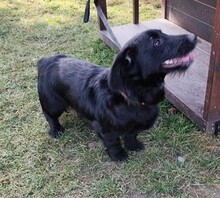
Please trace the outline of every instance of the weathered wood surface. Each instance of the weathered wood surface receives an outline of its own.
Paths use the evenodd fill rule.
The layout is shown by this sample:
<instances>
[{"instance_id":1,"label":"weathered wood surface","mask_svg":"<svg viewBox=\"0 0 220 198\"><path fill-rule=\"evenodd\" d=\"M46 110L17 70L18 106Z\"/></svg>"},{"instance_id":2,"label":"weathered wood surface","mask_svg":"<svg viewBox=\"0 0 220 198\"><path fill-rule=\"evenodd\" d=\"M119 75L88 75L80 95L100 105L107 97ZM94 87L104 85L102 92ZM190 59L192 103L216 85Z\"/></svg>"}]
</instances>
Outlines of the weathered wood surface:
<instances>
[{"instance_id":1,"label":"weathered wood surface","mask_svg":"<svg viewBox=\"0 0 220 198\"><path fill-rule=\"evenodd\" d=\"M107 7L106 0L98 0L98 4L99 4L103 12L107 19ZM102 30L106 30L106 29L102 21L98 15L98 17L99 29Z\"/></svg>"},{"instance_id":2,"label":"weathered wood surface","mask_svg":"<svg viewBox=\"0 0 220 198\"><path fill-rule=\"evenodd\" d=\"M207 89L205 101L205 108L204 115L205 119L209 121L213 121L220 120L220 0L217 1L215 20L215 27L213 32L212 45L211 54L211 58L208 75Z\"/></svg>"},{"instance_id":3,"label":"weathered wood surface","mask_svg":"<svg viewBox=\"0 0 220 198\"><path fill-rule=\"evenodd\" d=\"M174 8L183 13L186 15L190 16L197 19L197 20L213 26L214 22L213 20L215 15L215 7L210 7L209 5L201 3L200 1L188 0L184 0L184 2L179 0L167 0L167 3L170 8L170 9L174 9Z\"/></svg>"},{"instance_id":4,"label":"weathered wood surface","mask_svg":"<svg viewBox=\"0 0 220 198\"><path fill-rule=\"evenodd\" d=\"M206 5L213 7L216 7L216 0L195 0L197 1L205 4Z\"/></svg>"},{"instance_id":5,"label":"weathered wood surface","mask_svg":"<svg viewBox=\"0 0 220 198\"><path fill-rule=\"evenodd\" d=\"M139 0L133 0L133 24L138 24L139 22Z\"/></svg>"},{"instance_id":6,"label":"weathered wood surface","mask_svg":"<svg viewBox=\"0 0 220 198\"><path fill-rule=\"evenodd\" d=\"M186 0L182 1L178 0L163 0L163 4L165 4L164 17L165 18L189 31L193 32L202 38L210 42L211 42L211 39L213 28L215 12L215 8L216 0L214 1L202 1Z\"/></svg>"}]
</instances>

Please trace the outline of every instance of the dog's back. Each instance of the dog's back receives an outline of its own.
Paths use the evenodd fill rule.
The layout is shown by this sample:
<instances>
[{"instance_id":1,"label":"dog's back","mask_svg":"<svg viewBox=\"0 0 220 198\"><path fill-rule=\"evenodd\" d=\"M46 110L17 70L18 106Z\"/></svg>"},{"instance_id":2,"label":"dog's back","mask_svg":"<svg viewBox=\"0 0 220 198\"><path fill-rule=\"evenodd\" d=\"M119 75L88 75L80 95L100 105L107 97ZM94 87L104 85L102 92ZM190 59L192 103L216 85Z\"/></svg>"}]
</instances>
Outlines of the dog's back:
<instances>
[{"instance_id":1,"label":"dog's back","mask_svg":"<svg viewBox=\"0 0 220 198\"><path fill-rule=\"evenodd\" d=\"M95 97L103 97L102 95L109 91L102 86L107 86L107 78L109 69L102 68L97 65L89 63L85 61L74 59L64 55L56 55L42 58L37 62L38 70L38 91L39 97L43 112L49 123L52 129L50 135L57 137L61 126L58 123L58 117L65 111L68 106L72 106L77 112L83 115L88 119L93 119L91 112L94 112L97 108L95 104L97 100L99 101L99 104L106 101L100 99L95 99Z\"/></svg>"},{"instance_id":2,"label":"dog's back","mask_svg":"<svg viewBox=\"0 0 220 198\"><path fill-rule=\"evenodd\" d=\"M50 56L41 58L37 63L38 70L38 74L42 74L50 67L54 66L54 64L58 63L58 62L61 58L65 58L68 56L62 55L58 55L54 56Z\"/></svg>"}]
</instances>

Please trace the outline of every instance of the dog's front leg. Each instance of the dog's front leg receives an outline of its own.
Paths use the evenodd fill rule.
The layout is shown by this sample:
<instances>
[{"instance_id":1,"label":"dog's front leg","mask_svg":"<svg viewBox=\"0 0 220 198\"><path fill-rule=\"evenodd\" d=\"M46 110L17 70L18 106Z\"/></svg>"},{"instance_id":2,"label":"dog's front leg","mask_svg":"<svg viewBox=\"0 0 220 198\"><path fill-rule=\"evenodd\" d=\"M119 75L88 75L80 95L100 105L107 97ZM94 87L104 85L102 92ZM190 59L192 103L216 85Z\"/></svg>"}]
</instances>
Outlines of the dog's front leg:
<instances>
[{"instance_id":1,"label":"dog's front leg","mask_svg":"<svg viewBox=\"0 0 220 198\"><path fill-rule=\"evenodd\" d=\"M123 161L127 159L128 157L128 156L125 150L122 148L120 139L119 137L115 138L117 137L109 137L108 133L107 135L103 135L102 138L104 145L106 148L107 153L111 159L111 160L116 161Z\"/></svg>"},{"instance_id":2,"label":"dog's front leg","mask_svg":"<svg viewBox=\"0 0 220 198\"><path fill-rule=\"evenodd\" d=\"M138 140L137 141L137 137L138 133L133 133L129 134L126 134L124 137L124 144L127 150L134 151L139 151L144 149L144 147L143 143Z\"/></svg>"},{"instance_id":3,"label":"dog's front leg","mask_svg":"<svg viewBox=\"0 0 220 198\"><path fill-rule=\"evenodd\" d=\"M107 153L111 159L111 160L116 161L122 161L127 159L128 157L127 153L126 152L122 147L121 145L121 141L118 135L119 134L112 131L109 131L109 129L103 129L103 128L100 123L101 122L96 121L92 121L91 124L95 130L97 135L101 139L103 143L106 148ZM104 132L107 131L109 132Z\"/></svg>"},{"instance_id":4,"label":"dog's front leg","mask_svg":"<svg viewBox=\"0 0 220 198\"><path fill-rule=\"evenodd\" d=\"M108 154L110 158L114 161L122 161L127 159L128 157L127 153L126 152L121 146L120 138L116 138L118 139L110 140L104 140L104 144L106 147L107 154Z\"/></svg>"}]
</instances>

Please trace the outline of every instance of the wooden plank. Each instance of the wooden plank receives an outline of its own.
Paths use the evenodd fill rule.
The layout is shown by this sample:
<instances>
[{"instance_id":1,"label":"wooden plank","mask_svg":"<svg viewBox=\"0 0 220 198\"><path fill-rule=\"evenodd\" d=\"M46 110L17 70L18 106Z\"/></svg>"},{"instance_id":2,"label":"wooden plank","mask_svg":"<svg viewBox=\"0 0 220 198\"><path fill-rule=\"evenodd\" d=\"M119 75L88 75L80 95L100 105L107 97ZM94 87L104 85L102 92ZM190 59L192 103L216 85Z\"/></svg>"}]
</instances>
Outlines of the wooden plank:
<instances>
[{"instance_id":1,"label":"wooden plank","mask_svg":"<svg viewBox=\"0 0 220 198\"><path fill-rule=\"evenodd\" d=\"M101 32L100 30L100 35L99 35L101 40L107 45L113 49L118 52L119 50L120 52L120 50L117 44L113 41L111 36L109 34L107 30L102 30Z\"/></svg>"},{"instance_id":2,"label":"wooden plank","mask_svg":"<svg viewBox=\"0 0 220 198\"><path fill-rule=\"evenodd\" d=\"M208 68L210 56L206 54L202 51L199 49L197 48L194 50L195 60L193 64L189 69L189 72L192 73L193 73L201 78L201 82L202 81L206 82L208 77Z\"/></svg>"},{"instance_id":3,"label":"wooden plank","mask_svg":"<svg viewBox=\"0 0 220 198\"><path fill-rule=\"evenodd\" d=\"M172 35L183 34L188 34L189 32L175 24L165 19L154 19L156 20L146 21L142 22L136 25L131 23L132 24L127 24L119 26L112 27L112 30L118 40L122 47L130 38L131 38L137 34L144 31L148 29L161 29L164 33ZM204 51L209 57L211 50L211 44L202 39L199 38L199 40L197 46L201 51ZM109 37L107 33L103 31L102 33L103 37L105 34L108 38Z\"/></svg>"},{"instance_id":4,"label":"wooden plank","mask_svg":"<svg viewBox=\"0 0 220 198\"><path fill-rule=\"evenodd\" d=\"M167 2L168 6L172 9L175 9L181 12L187 16L189 16L189 20L191 20L191 17L198 19L200 21L210 25L211 26L213 26L214 23L215 9L214 7L211 7L198 1L190 0L184 0L184 2L179 0L167 0Z\"/></svg>"},{"instance_id":5,"label":"wooden plank","mask_svg":"<svg viewBox=\"0 0 220 198\"><path fill-rule=\"evenodd\" d=\"M202 39L202 42L200 38L198 38L198 42L197 47L209 55L210 55L211 51L211 43L206 41Z\"/></svg>"},{"instance_id":6,"label":"wooden plank","mask_svg":"<svg viewBox=\"0 0 220 198\"><path fill-rule=\"evenodd\" d=\"M146 27L143 25L139 23L140 24L135 24L131 23L131 24L122 25L120 26L112 27L112 30L118 41L121 46L123 47L127 41L137 34L146 30ZM100 37L104 42L105 43L112 48L117 51L119 51L120 50L111 38L111 37L107 31L100 31Z\"/></svg>"},{"instance_id":7,"label":"wooden plank","mask_svg":"<svg viewBox=\"0 0 220 198\"><path fill-rule=\"evenodd\" d=\"M194 0L200 2L212 7L216 8L216 0Z\"/></svg>"},{"instance_id":8,"label":"wooden plank","mask_svg":"<svg viewBox=\"0 0 220 198\"><path fill-rule=\"evenodd\" d=\"M175 7L168 6L167 9L167 19L168 19L172 22L178 25L191 32L193 32L202 38L209 42L211 42L213 27L191 16L185 14L174 8Z\"/></svg>"},{"instance_id":9,"label":"wooden plank","mask_svg":"<svg viewBox=\"0 0 220 198\"><path fill-rule=\"evenodd\" d=\"M213 121L220 120L220 86L219 88L220 82L220 22L219 24L220 18L220 0L217 0L216 12L215 23L212 42L211 57L209 69L207 87L205 102L204 116L206 120L211 121Z\"/></svg>"},{"instance_id":10,"label":"wooden plank","mask_svg":"<svg viewBox=\"0 0 220 198\"><path fill-rule=\"evenodd\" d=\"M166 10L167 0L161 0L161 17L165 19L166 17Z\"/></svg>"},{"instance_id":11,"label":"wooden plank","mask_svg":"<svg viewBox=\"0 0 220 198\"><path fill-rule=\"evenodd\" d=\"M103 12L107 19L107 11L106 0L99 0L97 1L101 8ZM98 17L99 29L102 30L106 30L106 29L102 21L98 15Z\"/></svg>"},{"instance_id":12,"label":"wooden plank","mask_svg":"<svg viewBox=\"0 0 220 198\"><path fill-rule=\"evenodd\" d=\"M187 117L193 121L202 131L206 131L206 122L203 118L203 113L205 96L205 92L206 82L194 73L189 70L188 70L186 74L182 77L178 76L168 75L165 80L166 94L166 98L178 109Z\"/></svg>"},{"instance_id":13,"label":"wooden plank","mask_svg":"<svg viewBox=\"0 0 220 198\"><path fill-rule=\"evenodd\" d=\"M146 27L143 25L139 23L140 24L136 24L130 23L132 24L128 24L114 27L112 29L119 42L122 45L120 46L124 46L126 42L132 38L134 36L146 30Z\"/></svg>"},{"instance_id":14,"label":"wooden plank","mask_svg":"<svg viewBox=\"0 0 220 198\"><path fill-rule=\"evenodd\" d=\"M183 76L175 75L168 75L165 80L165 85L167 90L173 94L177 98L181 101L181 103L185 105L195 113L195 114L200 115L201 118L203 114L205 95L206 81L205 81L193 72L187 71Z\"/></svg>"},{"instance_id":15,"label":"wooden plank","mask_svg":"<svg viewBox=\"0 0 220 198\"><path fill-rule=\"evenodd\" d=\"M215 131L212 129L214 131L211 131L210 126L207 125L207 123L200 114L195 113L194 111L187 106L187 104L183 103L181 99L177 98L172 92L165 87L165 94L167 99L181 112L183 112L184 115L197 125L199 129L205 132L207 130L208 126L210 130L208 131L213 132Z\"/></svg>"},{"instance_id":16,"label":"wooden plank","mask_svg":"<svg viewBox=\"0 0 220 198\"><path fill-rule=\"evenodd\" d=\"M134 24L138 24L139 22L139 0L133 0L133 22Z\"/></svg>"}]
</instances>

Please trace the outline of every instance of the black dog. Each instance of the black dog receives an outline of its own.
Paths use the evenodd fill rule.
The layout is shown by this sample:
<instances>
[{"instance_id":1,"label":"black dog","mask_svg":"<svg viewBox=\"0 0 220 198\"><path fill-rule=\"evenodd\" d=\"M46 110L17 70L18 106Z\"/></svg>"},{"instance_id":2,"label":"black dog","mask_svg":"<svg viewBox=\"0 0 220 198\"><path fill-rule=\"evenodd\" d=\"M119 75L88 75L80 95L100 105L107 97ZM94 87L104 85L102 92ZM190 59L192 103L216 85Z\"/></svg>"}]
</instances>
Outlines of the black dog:
<instances>
[{"instance_id":1,"label":"black dog","mask_svg":"<svg viewBox=\"0 0 220 198\"><path fill-rule=\"evenodd\" d=\"M108 154L111 159L116 161L126 159L128 155L121 145L121 137L124 142L124 146L127 150L136 151L143 149L143 144L137 140L137 135L142 131L152 127L158 115L158 103L164 99L164 78L167 73L185 71L194 59L191 52L195 47L197 40L195 34L186 35L170 36L163 33L159 30L149 30L140 34L129 41L117 56L111 68L103 68L97 65L78 60L62 55L57 55L43 58L38 61L38 88L39 96L43 112L50 126L50 135L55 138L64 130L58 120L62 113L70 106L72 107L90 123L103 142Z\"/></svg>"}]
</instances>

